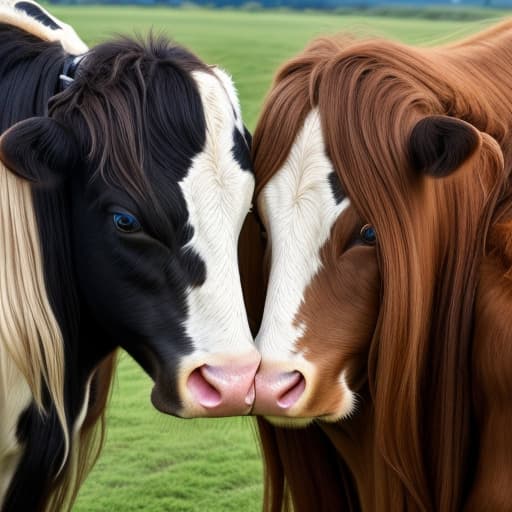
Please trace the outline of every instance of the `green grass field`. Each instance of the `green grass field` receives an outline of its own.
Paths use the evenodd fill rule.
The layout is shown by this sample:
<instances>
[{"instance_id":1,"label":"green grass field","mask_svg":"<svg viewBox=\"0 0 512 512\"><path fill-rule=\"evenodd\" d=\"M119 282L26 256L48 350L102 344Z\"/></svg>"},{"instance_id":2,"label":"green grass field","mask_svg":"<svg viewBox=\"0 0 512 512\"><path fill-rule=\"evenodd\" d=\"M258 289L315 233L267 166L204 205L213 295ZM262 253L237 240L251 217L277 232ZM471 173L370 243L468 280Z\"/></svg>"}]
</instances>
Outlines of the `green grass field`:
<instances>
[{"instance_id":1,"label":"green grass field","mask_svg":"<svg viewBox=\"0 0 512 512\"><path fill-rule=\"evenodd\" d=\"M82 490L74 510L78 512L242 511L249 512L261 510L261 467L251 419L205 420L180 420L159 415L148 402L152 382L123 354L120 364L109 412L107 444L101 458ZM250 129L254 128L262 101L277 66L302 48L314 36L342 31L385 36L412 43L431 44L461 37L482 28L492 22L432 22L416 19L346 17L308 13L272 12L247 13L224 10L94 7L51 7L51 11L73 26L88 44L102 41L115 33L147 33L151 27L156 32L164 32L194 51L207 62L221 65L232 74L239 90L245 120Z\"/></svg>"}]
</instances>

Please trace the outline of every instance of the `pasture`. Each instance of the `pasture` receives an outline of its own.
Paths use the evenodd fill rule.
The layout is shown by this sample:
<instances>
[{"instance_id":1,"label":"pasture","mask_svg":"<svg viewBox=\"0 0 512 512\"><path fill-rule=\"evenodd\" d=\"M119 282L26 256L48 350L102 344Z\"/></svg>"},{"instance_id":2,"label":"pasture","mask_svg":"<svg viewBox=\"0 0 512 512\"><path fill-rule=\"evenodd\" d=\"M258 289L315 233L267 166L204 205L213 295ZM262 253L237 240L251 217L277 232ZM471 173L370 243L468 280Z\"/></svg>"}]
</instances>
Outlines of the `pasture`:
<instances>
[{"instance_id":1,"label":"pasture","mask_svg":"<svg viewBox=\"0 0 512 512\"><path fill-rule=\"evenodd\" d=\"M123 354L121 358L108 417L108 437L104 452L81 492L74 510L78 512L131 511L258 511L261 507L261 468L251 419L201 420L180 420L159 415L148 402L152 382ZM71 24L88 44L100 42L113 33L145 34L151 26L155 33L164 32L194 51L207 62L221 65L232 74L239 91L246 125L253 130L262 100L277 66L300 49L315 35L349 30L359 34L380 35L418 44L447 41L481 29L491 22L434 22L412 19L345 17L312 13L270 12L238 12L225 10L107 7L69 7L51 6L51 11L61 19Z\"/></svg>"}]
</instances>

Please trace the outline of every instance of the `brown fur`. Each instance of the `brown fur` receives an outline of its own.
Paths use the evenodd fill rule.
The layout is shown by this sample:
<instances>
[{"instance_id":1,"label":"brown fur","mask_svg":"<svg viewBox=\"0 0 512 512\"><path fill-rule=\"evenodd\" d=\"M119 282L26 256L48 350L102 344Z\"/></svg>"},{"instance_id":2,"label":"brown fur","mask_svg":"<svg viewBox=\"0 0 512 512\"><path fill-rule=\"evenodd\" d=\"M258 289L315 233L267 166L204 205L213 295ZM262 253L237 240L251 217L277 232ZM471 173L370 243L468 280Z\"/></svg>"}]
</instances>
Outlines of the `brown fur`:
<instances>
[{"instance_id":1,"label":"brown fur","mask_svg":"<svg viewBox=\"0 0 512 512\"><path fill-rule=\"evenodd\" d=\"M284 510L290 498L296 510L310 510L303 496L332 496L318 510L354 509L353 495L356 489L363 510L461 510L466 503L469 510L512 510L512 493L506 483L512 481L512 440L508 432L512 423L512 330L511 186L512 72L512 23L506 22L466 41L443 48L420 49L380 40L358 41L319 38L279 71L255 132L253 149L258 193L283 164L309 110L319 108L327 152L358 217L376 227L378 243L373 255L380 279L371 271L360 279L353 278L362 269L326 265L307 291L301 314L311 318L310 334L303 343L317 344L315 363L336 359L345 362L352 375L364 374L357 387L362 400L357 417L304 436L304 449L298 440L302 435L259 423L266 466L265 509ZM452 116L472 125L455 145L462 150L454 161L437 166L423 155L416 161L410 134L429 116ZM373 338L354 348L343 319L353 305L334 289L353 280L353 293L380 286L380 302ZM329 456L324 464L310 444L324 447L329 438L348 467L334 471ZM343 334L334 349L320 349L329 328L334 339ZM354 482L348 494L326 488ZM456 165L458 171L443 179L434 179L424 173L445 176ZM353 319L352 331L365 328L360 319ZM375 293L369 293L366 306L371 312ZM314 474L325 475L319 488ZM360 349L367 355L350 359ZM341 299L331 300L333 290ZM366 271L373 263L361 263Z\"/></svg>"},{"instance_id":2,"label":"brown fur","mask_svg":"<svg viewBox=\"0 0 512 512\"><path fill-rule=\"evenodd\" d=\"M351 228L355 225L362 226L353 209L348 209L338 219L334 227L330 239L335 243L327 243L322 250L321 257L323 269L315 277L306 291L303 304L297 316L296 322L306 326L306 331L297 344L297 349L306 353L305 357L314 363L316 370L321 376L310 384L317 387L309 391L313 394L301 413L309 417L316 417L332 413L337 409L337 405L344 397L339 386L330 386L338 377L343 369L348 368L347 379L350 389L360 389L365 380L364 369L379 310L380 289L379 274L374 248L356 245L347 250L344 246L353 235Z\"/></svg>"}]
</instances>

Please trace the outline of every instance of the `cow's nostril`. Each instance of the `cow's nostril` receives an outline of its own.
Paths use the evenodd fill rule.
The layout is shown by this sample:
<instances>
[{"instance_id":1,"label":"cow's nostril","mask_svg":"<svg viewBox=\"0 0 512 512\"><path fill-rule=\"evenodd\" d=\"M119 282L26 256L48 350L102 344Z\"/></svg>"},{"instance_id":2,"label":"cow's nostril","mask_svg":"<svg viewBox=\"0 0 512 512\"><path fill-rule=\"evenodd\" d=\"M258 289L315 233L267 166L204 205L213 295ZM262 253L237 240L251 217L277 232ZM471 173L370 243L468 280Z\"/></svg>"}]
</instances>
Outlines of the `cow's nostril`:
<instances>
[{"instance_id":1,"label":"cow's nostril","mask_svg":"<svg viewBox=\"0 0 512 512\"><path fill-rule=\"evenodd\" d=\"M306 386L305 378L300 372L296 371L286 375L286 383L284 383L284 389L282 388L277 400L277 404L284 409L289 408L295 404L302 395Z\"/></svg>"},{"instance_id":2,"label":"cow's nostril","mask_svg":"<svg viewBox=\"0 0 512 512\"><path fill-rule=\"evenodd\" d=\"M273 369L257 373L255 380L256 396L255 402L252 413L258 415L272 416L291 415L290 410L296 409L305 393L306 387L306 380L303 373L297 370L282 372L276 372L271 370Z\"/></svg>"},{"instance_id":3,"label":"cow's nostril","mask_svg":"<svg viewBox=\"0 0 512 512\"><path fill-rule=\"evenodd\" d=\"M205 364L194 368L188 375L186 382L189 404L194 404L201 407L203 416L227 416L248 414L253 405L255 398L255 387L254 383L255 375L260 363L260 355L255 351L237 359L227 360L222 364L213 365Z\"/></svg>"},{"instance_id":4,"label":"cow's nostril","mask_svg":"<svg viewBox=\"0 0 512 512\"><path fill-rule=\"evenodd\" d=\"M195 369L189 376L187 385L194 396L201 405L207 408L217 407L221 403L222 399L221 393L205 378L204 366L200 367Z\"/></svg>"}]
</instances>

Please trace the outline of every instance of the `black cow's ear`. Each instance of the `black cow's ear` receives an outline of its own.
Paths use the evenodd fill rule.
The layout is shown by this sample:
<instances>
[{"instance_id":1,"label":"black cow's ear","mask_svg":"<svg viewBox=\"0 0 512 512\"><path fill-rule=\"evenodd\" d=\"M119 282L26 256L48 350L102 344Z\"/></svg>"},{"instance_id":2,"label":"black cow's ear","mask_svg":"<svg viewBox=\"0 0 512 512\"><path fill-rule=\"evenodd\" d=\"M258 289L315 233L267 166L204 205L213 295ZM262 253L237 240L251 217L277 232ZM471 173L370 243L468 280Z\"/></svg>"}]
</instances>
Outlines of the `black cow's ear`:
<instances>
[{"instance_id":1,"label":"black cow's ear","mask_svg":"<svg viewBox=\"0 0 512 512\"><path fill-rule=\"evenodd\" d=\"M434 177L441 178L449 175L455 171L467 160L472 156L481 143L481 137L477 129L467 122L449 116L429 116L419 121L412 130L409 143L410 161L413 168L417 171Z\"/></svg>"},{"instance_id":2,"label":"black cow's ear","mask_svg":"<svg viewBox=\"0 0 512 512\"><path fill-rule=\"evenodd\" d=\"M77 144L72 134L61 124L52 118L44 117L34 117L18 122L0 136L0 159L9 170L32 183L44 186L55 186L68 174L76 163L78 152Z\"/></svg>"}]
</instances>

